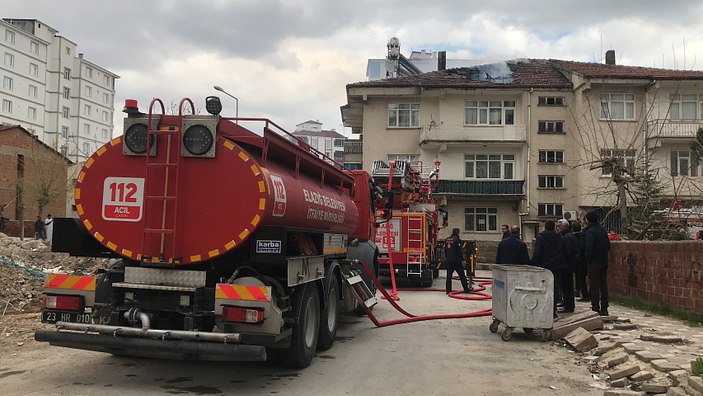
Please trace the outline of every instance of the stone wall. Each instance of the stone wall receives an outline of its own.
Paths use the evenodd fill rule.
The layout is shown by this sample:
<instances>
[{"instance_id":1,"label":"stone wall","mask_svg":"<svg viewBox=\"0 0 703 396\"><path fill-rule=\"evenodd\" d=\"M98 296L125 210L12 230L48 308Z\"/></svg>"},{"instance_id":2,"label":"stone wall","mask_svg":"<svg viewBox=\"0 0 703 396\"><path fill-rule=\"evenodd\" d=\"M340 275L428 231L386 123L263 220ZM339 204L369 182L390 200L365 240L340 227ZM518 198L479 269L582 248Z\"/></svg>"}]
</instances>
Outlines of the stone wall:
<instances>
[{"instance_id":1,"label":"stone wall","mask_svg":"<svg viewBox=\"0 0 703 396\"><path fill-rule=\"evenodd\" d=\"M612 241L609 262L609 291L614 295L634 297L640 300L665 306L676 310L703 313L703 241L664 241L660 242L644 241Z\"/></svg>"}]
</instances>

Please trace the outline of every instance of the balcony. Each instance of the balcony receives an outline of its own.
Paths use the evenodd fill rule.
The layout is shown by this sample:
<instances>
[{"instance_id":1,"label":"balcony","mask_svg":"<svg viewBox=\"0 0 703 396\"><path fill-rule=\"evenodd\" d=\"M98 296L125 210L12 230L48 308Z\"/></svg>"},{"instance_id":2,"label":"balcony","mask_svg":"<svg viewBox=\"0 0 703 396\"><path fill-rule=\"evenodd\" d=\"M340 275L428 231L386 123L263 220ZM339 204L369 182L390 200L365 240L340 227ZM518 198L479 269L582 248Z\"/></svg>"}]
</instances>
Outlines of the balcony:
<instances>
[{"instance_id":1,"label":"balcony","mask_svg":"<svg viewBox=\"0 0 703 396\"><path fill-rule=\"evenodd\" d=\"M490 198L499 198L514 199L524 197L524 180L449 180L439 179L435 195L444 195L467 196Z\"/></svg>"},{"instance_id":2,"label":"balcony","mask_svg":"<svg viewBox=\"0 0 703 396\"><path fill-rule=\"evenodd\" d=\"M703 126L703 120L679 120L657 119L655 120L647 121L647 136L649 139L658 138L680 138L691 139L696 136L696 131Z\"/></svg>"},{"instance_id":3,"label":"balcony","mask_svg":"<svg viewBox=\"0 0 703 396\"><path fill-rule=\"evenodd\" d=\"M439 125L430 127L422 127L420 133L420 138L421 146L425 147L450 143L491 142L515 142L520 143L526 141L526 125L484 126L453 126Z\"/></svg>"},{"instance_id":4,"label":"balcony","mask_svg":"<svg viewBox=\"0 0 703 396\"><path fill-rule=\"evenodd\" d=\"M344 143L344 150L343 148L344 153L358 154L362 153L362 141L358 140L346 140Z\"/></svg>"}]
</instances>

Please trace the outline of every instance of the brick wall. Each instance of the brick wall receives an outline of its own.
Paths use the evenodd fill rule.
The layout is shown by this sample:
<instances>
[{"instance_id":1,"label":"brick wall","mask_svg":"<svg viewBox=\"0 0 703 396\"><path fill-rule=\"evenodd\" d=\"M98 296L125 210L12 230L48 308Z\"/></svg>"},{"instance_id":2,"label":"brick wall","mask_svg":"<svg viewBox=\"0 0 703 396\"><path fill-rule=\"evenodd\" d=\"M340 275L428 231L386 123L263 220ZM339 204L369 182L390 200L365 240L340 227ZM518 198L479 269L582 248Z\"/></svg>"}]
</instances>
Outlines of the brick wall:
<instances>
[{"instance_id":1,"label":"brick wall","mask_svg":"<svg viewBox=\"0 0 703 396\"><path fill-rule=\"evenodd\" d=\"M703 312L703 241L623 241L612 243L609 261L609 291L615 295L635 297L643 301L662 305L680 311Z\"/></svg>"},{"instance_id":2,"label":"brick wall","mask_svg":"<svg viewBox=\"0 0 703 396\"><path fill-rule=\"evenodd\" d=\"M0 131L0 205L7 205L1 215L9 219L3 232L9 235L18 236L20 227L16 210L16 189L18 178L18 155L24 156L24 175L22 201L24 205L25 236L34 236L33 223L39 213L35 196L40 185L47 185L40 181L47 177L61 181L55 185L59 191L56 197L43 209L42 218L49 214L55 217L62 217L66 215L66 204L67 174L68 161L56 151L38 140L21 127L11 126L1 126Z\"/></svg>"}]
</instances>

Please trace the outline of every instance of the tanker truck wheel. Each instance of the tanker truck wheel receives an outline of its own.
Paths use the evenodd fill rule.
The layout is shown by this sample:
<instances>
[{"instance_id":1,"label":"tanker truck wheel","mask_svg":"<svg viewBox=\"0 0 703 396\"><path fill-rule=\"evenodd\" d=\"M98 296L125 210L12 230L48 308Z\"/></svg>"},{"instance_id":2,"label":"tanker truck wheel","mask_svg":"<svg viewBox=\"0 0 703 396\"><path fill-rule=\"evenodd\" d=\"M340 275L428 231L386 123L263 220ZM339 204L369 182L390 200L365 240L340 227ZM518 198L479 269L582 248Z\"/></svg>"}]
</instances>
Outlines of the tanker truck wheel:
<instances>
[{"instance_id":1,"label":"tanker truck wheel","mask_svg":"<svg viewBox=\"0 0 703 396\"><path fill-rule=\"evenodd\" d=\"M319 296L316 284L311 282L298 287L294 296L294 300L295 324L293 328L290 347L281 352L281 363L286 367L299 369L307 367L310 363L316 349L320 322L320 307Z\"/></svg>"},{"instance_id":2,"label":"tanker truck wheel","mask_svg":"<svg viewBox=\"0 0 703 396\"><path fill-rule=\"evenodd\" d=\"M317 350L321 351L328 350L332 345L335 339L338 325L339 311L339 287L336 276L334 276L331 281L326 296L327 302L321 316L319 330L317 345Z\"/></svg>"}]
</instances>

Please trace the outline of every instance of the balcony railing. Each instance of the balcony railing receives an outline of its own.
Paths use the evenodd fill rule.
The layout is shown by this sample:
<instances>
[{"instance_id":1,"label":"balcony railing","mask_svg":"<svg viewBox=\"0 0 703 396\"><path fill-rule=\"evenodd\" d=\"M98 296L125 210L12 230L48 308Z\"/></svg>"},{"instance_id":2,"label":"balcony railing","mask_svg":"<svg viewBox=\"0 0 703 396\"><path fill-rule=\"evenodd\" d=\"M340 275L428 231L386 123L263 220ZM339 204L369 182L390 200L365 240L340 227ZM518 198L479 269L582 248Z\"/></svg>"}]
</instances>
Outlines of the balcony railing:
<instances>
[{"instance_id":1,"label":"balcony railing","mask_svg":"<svg viewBox=\"0 0 703 396\"><path fill-rule=\"evenodd\" d=\"M420 133L420 138L421 144L481 141L496 141L525 142L526 129L525 125L484 126L450 126L440 125L431 127L422 127Z\"/></svg>"},{"instance_id":2,"label":"balcony railing","mask_svg":"<svg viewBox=\"0 0 703 396\"><path fill-rule=\"evenodd\" d=\"M647 125L648 131L648 138L694 138L696 135L696 131L703 126L703 120L687 120L683 121L679 120L658 119L648 121Z\"/></svg>"},{"instance_id":3,"label":"balcony railing","mask_svg":"<svg viewBox=\"0 0 703 396\"><path fill-rule=\"evenodd\" d=\"M503 195L507 196L524 195L524 180L449 180L439 179L436 194L445 195L453 194L460 195L473 195L492 196Z\"/></svg>"},{"instance_id":4,"label":"balcony railing","mask_svg":"<svg viewBox=\"0 0 703 396\"><path fill-rule=\"evenodd\" d=\"M344 153L362 153L362 142L358 140L354 141L353 141L348 140L344 142Z\"/></svg>"}]
</instances>

